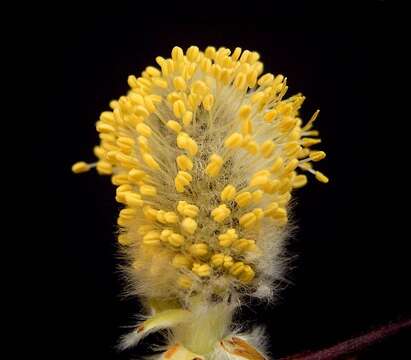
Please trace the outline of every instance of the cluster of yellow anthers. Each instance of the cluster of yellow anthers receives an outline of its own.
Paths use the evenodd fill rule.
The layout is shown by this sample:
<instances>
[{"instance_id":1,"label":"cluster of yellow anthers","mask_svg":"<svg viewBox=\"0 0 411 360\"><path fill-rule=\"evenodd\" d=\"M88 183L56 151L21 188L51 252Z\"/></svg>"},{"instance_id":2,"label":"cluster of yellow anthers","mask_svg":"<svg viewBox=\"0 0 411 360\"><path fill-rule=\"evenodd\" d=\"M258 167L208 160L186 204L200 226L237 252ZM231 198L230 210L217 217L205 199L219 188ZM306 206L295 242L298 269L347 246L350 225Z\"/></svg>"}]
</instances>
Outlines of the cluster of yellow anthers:
<instances>
[{"instance_id":1,"label":"cluster of yellow anthers","mask_svg":"<svg viewBox=\"0 0 411 360\"><path fill-rule=\"evenodd\" d=\"M324 152L311 149L320 142L317 131L311 129L318 110L304 127L297 113L305 98L299 94L283 99L287 89L286 80L282 75L262 74L263 68L257 52L208 47L203 53L197 46L190 46L185 53L180 47L174 47L170 58L156 57L159 68L148 66L140 77L129 76L128 83L131 88L126 95L110 103L111 111L104 111L96 125L101 142L93 151L99 160L92 164L77 162L71 169L77 174L96 166L98 174L111 175L112 183L117 186L116 200L124 206L117 219L121 229L118 239L121 245L129 247L136 278L163 284L167 288L184 292L201 291L201 286L212 285L211 293L220 294L223 288L252 286L253 279L258 278L258 260L265 248L260 244L263 225L279 232L287 223L287 207L293 188L303 187L307 182L307 176L296 171L310 172L321 182L328 182L327 177L312 168L312 163L325 158Z\"/></svg>"}]
</instances>

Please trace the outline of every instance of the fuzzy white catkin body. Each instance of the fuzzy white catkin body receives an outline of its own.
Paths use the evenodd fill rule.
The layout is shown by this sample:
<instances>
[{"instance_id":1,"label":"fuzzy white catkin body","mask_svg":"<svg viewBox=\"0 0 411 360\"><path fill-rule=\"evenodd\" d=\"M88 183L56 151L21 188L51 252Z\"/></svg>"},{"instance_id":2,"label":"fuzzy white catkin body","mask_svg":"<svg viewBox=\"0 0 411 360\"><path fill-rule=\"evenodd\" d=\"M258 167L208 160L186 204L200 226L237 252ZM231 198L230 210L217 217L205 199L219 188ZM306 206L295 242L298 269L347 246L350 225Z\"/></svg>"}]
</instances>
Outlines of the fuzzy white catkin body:
<instances>
[{"instance_id":1,"label":"fuzzy white catkin body","mask_svg":"<svg viewBox=\"0 0 411 360\"><path fill-rule=\"evenodd\" d=\"M153 331L169 329L169 344L157 358L170 360L191 359L266 359L259 336L243 334L233 330L232 319L235 310L247 296L272 299L273 289L282 275L282 251L288 228L288 213L292 190L305 185L308 179L297 171L309 171L321 182L329 181L323 174L313 169L311 163L322 159L326 154L310 149L321 140L311 137L319 134L311 128L318 111L304 127L297 113L305 97L298 95L283 99L287 90L286 79L281 75L261 74L263 67L256 52L209 47L203 52L193 45L184 53L179 47L174 47L170 59L157 58L160 69L149 66L139 78L130 75L128 82L131 88L127 95L110 103L112 110L103 112L96 126L102 143L93 150L100 161L94 164L75 163L73 172L83 172L94 166L100 174L111 175L112 181L117 186L116 200L124 205L118 219L120 244L127 260L126 272L130 281L130 293L138 295L151 314L123 339L121 347L134 346L142 337Z\"/></svg>"}]
</instances>

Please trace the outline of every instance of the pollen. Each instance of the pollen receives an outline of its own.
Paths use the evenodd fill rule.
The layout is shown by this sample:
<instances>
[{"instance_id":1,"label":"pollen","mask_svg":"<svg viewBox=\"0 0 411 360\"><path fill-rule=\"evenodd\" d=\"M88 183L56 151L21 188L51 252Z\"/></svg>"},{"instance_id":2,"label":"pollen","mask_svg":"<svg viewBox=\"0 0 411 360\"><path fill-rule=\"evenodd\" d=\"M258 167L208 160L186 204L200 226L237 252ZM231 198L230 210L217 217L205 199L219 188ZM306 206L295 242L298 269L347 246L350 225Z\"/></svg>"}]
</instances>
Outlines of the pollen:
<instances>
[{"instance_id":1,"label":"pollen","mask_svg":"<svg viewBox=\"0 0 411 360\"><path fill-rule=\"evenodd\" d=\"M321 141L318 131L312 128L319 114L317 110L305 125L300 117L300 109L305 99L301 94L285 97L289 87L283 74L264 73L259 53L246 50L208 47L203 50L191 45L186 51L175 46L168 57L156 57L154 66L149 66L139 75L130 75L127 80L129 88L126 94L111 102L95 121L100 142L93 150L96 160L89 163L80 160L72 166L73 173L83 173L95 168L99 174L109 176L116 187L115 199L122 205L118 218L118 242L129 259L132 282L137 279L135 290L151 298L174 298L184 303L190 293L222 296L236 290L239 294L250 293L273 277L270 267L281 248L291 211L289 206L295 190L306 185L311 177L324 184L330 180L316 168L318 162L326 157L325 151L316 150Z\"/></svg>"}]
</instances>

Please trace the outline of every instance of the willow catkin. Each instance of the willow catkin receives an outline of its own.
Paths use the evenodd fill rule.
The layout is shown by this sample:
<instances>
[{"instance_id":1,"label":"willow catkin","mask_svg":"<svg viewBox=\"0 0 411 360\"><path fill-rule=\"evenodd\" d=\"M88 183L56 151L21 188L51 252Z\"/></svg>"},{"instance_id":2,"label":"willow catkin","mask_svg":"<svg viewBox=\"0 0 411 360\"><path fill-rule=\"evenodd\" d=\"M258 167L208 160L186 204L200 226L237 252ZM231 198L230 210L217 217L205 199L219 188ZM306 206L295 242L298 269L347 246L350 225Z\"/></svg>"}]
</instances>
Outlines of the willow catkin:
<instances>
[{"instance_id":1,"label":"willow catkin","mask_svg":"<svg viewBox=\"0 0 411 360\"><path fill-rule=\"evenodd\" d=\"M99 161L93 163L77 162L71 169L77 174L95 167L100 174L111 176L112 183L117 187L115 200L124 205L118 216L119 233L118 240L128 260L127 273L133 293L138 295L146 307L148 315L133 331L122 339L121 347L125 348L134 345L148 333L167 328L169 344L165 352L159 355L157 359L265 359L264 349L260 348L263 338L260 332L248 333L233 332L232 314L248 296L271 299L273 295L273 285L282 273L281 253L287 232L289 203L294 189L307 185L306 173L310 173L321 182L328 182L327 176L313 169L312 163L325 158L325 152L311 149L321 141L312 126L318 112L304 126L298 114L305 97L300 94L285 98L287 87L284 75L262 74L263 66L256 52L209 47L203 52L191 45L185 53L178 47L174 47L170 58L156 57L158 67L148 66L139 77L128 76L128 94L110 102L111 110L102 112L96 126L101 142L93 150Z\"/></svg>"}]
</instances>

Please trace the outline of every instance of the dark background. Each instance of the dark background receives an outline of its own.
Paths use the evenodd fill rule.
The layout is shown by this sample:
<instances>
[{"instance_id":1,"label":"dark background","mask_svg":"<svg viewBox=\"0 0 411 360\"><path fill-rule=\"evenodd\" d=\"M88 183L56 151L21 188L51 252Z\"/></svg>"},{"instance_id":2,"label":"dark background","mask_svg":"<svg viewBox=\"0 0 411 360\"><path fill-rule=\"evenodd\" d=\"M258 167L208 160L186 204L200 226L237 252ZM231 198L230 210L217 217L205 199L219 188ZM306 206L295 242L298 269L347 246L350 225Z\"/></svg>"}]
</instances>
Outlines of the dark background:
<instances>
[{"instance_id":1,"label":"dark background","mask_svg":"<svg viewBox=\"0 0 411 360\"><path fill-rule=\"evenodd\" d=\"M302 114L306 120L318 107L321 111L316 127L322 132L323 148L329 156L318 167L332 179L327 186L314 181L297 193L298 204L295 209L298 229L289 243L290 254L297 254L287 275L289 281L273 306L258 304L243 313L244 319L266 325L273 355L278 358L305 350L321 349L390 322L405 319L411 315L411 298L408 292L409 265L406 261L406 239L395 230L393 209L387 205L399 190L385 182L384 173L390 163L379 130L388 122L385 97L387 75L391 70L387 61L387 48L390 35L384 1L368 2L367 8L350 7L335 3L327 8L293 4L267 7L257 3L239 15L235 10L215 11L212 4L194 4L190 14L175 4L170 10L159 4L150 9L120 4L88 10L81 7L61 7L37 22L39 27L44 26L44 75L47 82L47 140L42 159L48 168L50 201L56 204L52 217L53 236L44 240L52 265L46 267L50 292L45 303L50 320L47 333L49 347L55 358L127 359L131 353L118 353L113 349L118 337L126 331L124 326L133 324L133 317L139 310L137 301L121 299L122 283L117 267L115 229L118 207L114 200L114 189L108 178L99 176L94 172L75 176L70 171L71 164L79 160L92 161L92 148L98 140L94 125L101 111L107 109L109 101L126 93L128 74L137 74L153 62L157 55L168 56L173 46L178 45L185 49L190 45L240 47L260 52L266 71L287 75L290 93L301 92L307 97ZM358 355L360 359L403 359L411 357L407 343L411 334L404 332ZM134 353L137 358L144 348L142 344Z\"/></svg>"}]
</instances>

